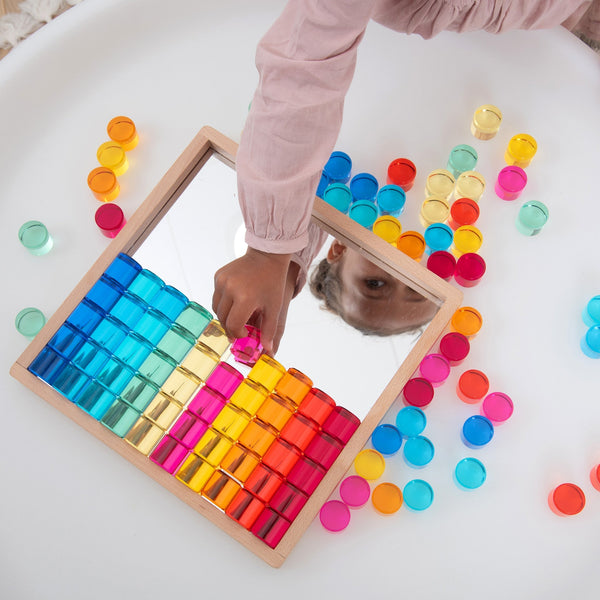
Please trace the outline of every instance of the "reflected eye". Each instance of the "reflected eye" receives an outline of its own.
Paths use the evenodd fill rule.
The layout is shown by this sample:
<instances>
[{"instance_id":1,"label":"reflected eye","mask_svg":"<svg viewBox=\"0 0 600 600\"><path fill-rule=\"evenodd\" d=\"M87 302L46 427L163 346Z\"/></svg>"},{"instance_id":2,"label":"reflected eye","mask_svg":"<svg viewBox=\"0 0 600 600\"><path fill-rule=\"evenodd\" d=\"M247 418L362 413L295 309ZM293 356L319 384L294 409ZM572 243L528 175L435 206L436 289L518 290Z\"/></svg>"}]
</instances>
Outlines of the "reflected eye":
<instances>
[{"instance_id":1,"label":"reflected eye","mask_svg":"<svg viewBox=\"0 0 600 600\"><path fill-rule=\"evenodd\" d=\"M366 279L365 282L366 287L370 289L378 289L384 286L385 282L381 280L375 279Z\"/></svg>"}]
</instances>

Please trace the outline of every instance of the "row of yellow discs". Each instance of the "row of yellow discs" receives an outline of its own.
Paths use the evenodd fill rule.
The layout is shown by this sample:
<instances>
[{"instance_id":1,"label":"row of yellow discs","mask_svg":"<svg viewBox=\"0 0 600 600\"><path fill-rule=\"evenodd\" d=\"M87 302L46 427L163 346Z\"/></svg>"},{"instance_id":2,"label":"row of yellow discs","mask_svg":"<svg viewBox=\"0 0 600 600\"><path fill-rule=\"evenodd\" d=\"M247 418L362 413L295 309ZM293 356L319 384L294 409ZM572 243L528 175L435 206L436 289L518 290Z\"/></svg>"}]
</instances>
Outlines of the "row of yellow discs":
<instances>
[{"instance_id":1,"label":"row of yellow discs","mask_svg":"<svg viewBox=\"0 0 600 600\"><path fill-rule=\"evenodd\" d=\"M448 169L435 169L427 175L425 186L425 199L422 204L419 216L422 225L426 228L435 223L445 223L450 220L451 200L469 199L478 204L486 188L486 182L482 173L472 170L461 172L456 179ZM383 215L377 219L373 226L373 232L386 241L395 246L415 260L420 260L425 250L425 240L419 232L413 231L402 232L401 224L397 218L391 215ZM477 139L488 140L495 136L499 129L502 118L501 110L492 105L483 105L475 111L470 130ZM537 150L537 144L534 138L527 134L517 134L510 139L505 152L505 162L509 165L515 165L523 168L530 163ZM456 226L451 251L457 256L467 253L478 252L483 242L483 234L474 224Z\"/></svg>"},{"instance_id":2,"label":"row of yellow discs","mask_svg":"<svg viewBox=\"0 0 600 600\"><path fill-rule=\"evenodd\" d=\"M90 172L87 179L88 185L96 198L103 202L110 202L116 199L120 192L120 188L117 177L126 172L129 165L126 153L136 147L139 139L135 125L129 117L119 116L112 119L107 126L107 131L110 141L105 142L98 147L97 158L101 166L94 169Z\"/></svg>"}]
</instances>

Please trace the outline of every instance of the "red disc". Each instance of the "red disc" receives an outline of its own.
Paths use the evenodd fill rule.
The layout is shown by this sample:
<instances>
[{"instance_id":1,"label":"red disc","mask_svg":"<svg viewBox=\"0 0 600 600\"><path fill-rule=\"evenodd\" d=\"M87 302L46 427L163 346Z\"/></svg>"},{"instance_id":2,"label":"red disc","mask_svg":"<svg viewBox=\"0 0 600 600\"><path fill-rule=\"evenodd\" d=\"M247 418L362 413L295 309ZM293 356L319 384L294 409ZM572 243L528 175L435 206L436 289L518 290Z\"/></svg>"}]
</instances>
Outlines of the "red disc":
<instances>
[{"instance_id":1,"label":"red disc","mask_svg":"<svg viewBox=\"0 0 600 600\"><path fill-rule=\"evenodd\" d=\"M418 377L408 380L403 389L403 393L407 403L412 406L421 407L427 406L432 401L434 394L434 390L432 384L427 379Z\"/></svg>"},{"instance_id":2,"label":"red disc","mask_svg":"<svg viewBox=\"0 0 600 600\"><path fill-rule=\"evenodd\" d=\"M441 250L432 253L428 258L427 263L427 268L444 280L449 281L455 273L456 264L456 260L452 254L446 251Z\"/></svg>"},{"instance_id":3,"label":"red disc","mask_svg":"<svg viewBox=\"0 0 600 600\"><path fill-rule=\"evenodd\" d=\"M577 514L583 510L586 501L584 492L577 485L570 483L563 483L554 489L551 495L551 508L556 509L560 515L573 515Z\"/></svg>"},{"instance_id":4,"label":"red disc","mask_svg":"<svg viewBox=\"0 0 600 600\"><path fill-rule=\"evenodd\" d=\"M442 337L440 344L440 353L447 358L450 363L455 365L458 364L464 360L470 351L470 344L468 338L463 334L456 332L450 332Z\"/></svg>"},{"instance_id":5,"label":"red disc","mask_svg":"<svg viewBox=\"0 0 600 600\"><path fill-rule=\"evenodd\" d=\"M391 162L388 167L387 180L388 184L395 184L407 191L413 186L416 174L416 168L413 162L405 158L398 158Z\"/></svg>"},{"instance_id":6,"label":"red disc","mask_svg":"<svg viewBox=\"0 0 600 600\"><path fill-rule=\"evenodd\" d=\"M449 225L454 229L466 225L473 225L477 220L479 218L480 212L479 206L476 201L469 198L459 198L451 205L450 212Z\"/></svg>"},{"instance_id":7,"label":"red disc","mask_svg":"<svg viewBox=\"0 0 600 600\"><path fill-rule=\"evenodd\" d=\"M464 372L459 378L457 386L457 394L465 403L475 403L482 399L489 391L489 378L481 371L472 369Z\"/></svg>"}]
</instances>

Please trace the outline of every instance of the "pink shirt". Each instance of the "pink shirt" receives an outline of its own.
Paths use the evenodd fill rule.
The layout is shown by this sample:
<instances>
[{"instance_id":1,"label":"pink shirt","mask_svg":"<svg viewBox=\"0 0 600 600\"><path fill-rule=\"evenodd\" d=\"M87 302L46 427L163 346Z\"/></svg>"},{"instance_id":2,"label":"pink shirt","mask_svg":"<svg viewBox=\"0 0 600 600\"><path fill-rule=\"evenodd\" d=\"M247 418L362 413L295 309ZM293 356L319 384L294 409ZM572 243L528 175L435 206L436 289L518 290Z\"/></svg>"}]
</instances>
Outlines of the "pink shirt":
<instances>
[{"instance_id":1,"label":"pink shirt","mask_svg":"<svg viewBox=\"0 0 600 600\"><path fill-rule=\"evenodd\" d=\"M459 32L482 30L496 34L513 29L549 28L562 24L570 28L577 27L590 37L600 37L600 0L455 0L290 0L277 20L259 43L256 58L260 79L241 138L237 159L239 199L247 230L246 241L250 247L273 253L300 253L295 257L303 272L299 286L303 285L307 268L326 237L309 225L314 197L322 169L335 145L341 125L344 98L353 77L358 46L370 19L400 32L418 34L427 39L445 30Z\"/></svg>"}]
</instances>

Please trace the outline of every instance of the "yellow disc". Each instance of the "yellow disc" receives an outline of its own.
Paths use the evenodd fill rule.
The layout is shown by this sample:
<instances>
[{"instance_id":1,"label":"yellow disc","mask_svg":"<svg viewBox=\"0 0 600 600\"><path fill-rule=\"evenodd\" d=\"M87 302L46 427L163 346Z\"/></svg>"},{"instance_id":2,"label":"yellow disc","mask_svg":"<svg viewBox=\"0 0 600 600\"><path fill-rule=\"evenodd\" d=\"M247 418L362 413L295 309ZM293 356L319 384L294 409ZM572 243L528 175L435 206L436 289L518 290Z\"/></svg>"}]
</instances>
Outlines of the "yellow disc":
<instances>
[{"instance_id":1,"label":"yellow disc","mask_svg":"<svg viewBox=\"0 0 600 600\"><path fill-rule=\"evenodd\" d=\"M402 231L400 222L394 217L390 215L384 215L379 217L378 217L373 225L372 229L375 234L389 243L395 245Z\"/></svg>"},{"instance_id":2,"label":"yellow disc","mask_svg":"<svg viewBox=\"0 0 600 600\"><path fill-rule=\"evenodd\" d=\"M429 196L437 196L448 199L453 191L455 183L455 179L451 172L445 169L433 170L427 177L426 182L426 194Z\"/></svg>"},{"instance_id":3,"label":"yellow disc","mask_svg":"<svg viewBox=\"0 0 600 600\"><path fill-rule=\"evenodd\" d=\"M392 514L398 511L402 505L403 499L401 490L395 485L387 481L376 486L372 493L372 501L373 505L377 511L383 514Z\"/></svg>"},{"instance_id":4,"label":"yellow disc","mask_svg":"<svg viewBox=\"0 0 600 600\"><path fill-rule=\"evenodd\" d=\"M483 320L481 314L473 307L464 306L456 310L451 319L451 326L453 330L469 337L476 335L481 328Z\"/></svg>"},{"instance_id":5,"label":"yellow disc","mask_svg":"<svg viewBox=\"0 0 600 600\"><path fill-rule=\"evenodd\" d=\"M474 114L471 129L472 134L479 139L485 140L490 139L495 136L499 129L502 119L502 113L496 106L487 104L489 105L483 105L477 108Z\"/></svg>"},{"instance_id":6,"label":"yellow disc","mask_svg":"<svg viewBox=\"0 0 600 600\"><path fill-rule=\"evenodd\" d=\"M429 196L422 204L420 215L423 226L426 227L434 223L443 223L449 217L450 211L450 207L448 202L444 197L438 196Z\"/></svg>"},{"instance_id":7,"label":"yellow disc","mask_svg":"<svg viewBox=\"0 0 600 600\"><path fill-rule=\"evenodd\" d=\"M484 192L486 183L484 176L475 171L466 171L461 173L457 179L454 194L454 198L468 198L478 202Z\"/></svg>"},{"instance_id":8,"label":"yellow disc","mask_svg":"<svg viewBox=\"0 0 600 600\"><path fill-rule=\"evenodd\" d=\"M529 165L537 151L537 142L530 134L517 134L510 139L505 154L505 161L510 165L515 165L524 168Z\"/></svg>"},{"instance_id":9,"label":"yellow disc","mask_svg":"<svg viewBox=\"0 0 600 600\"><path fill-rule=\"evenodd\" d=\"M128 162L126 154L122 146L118 142L110 141L100 145L97 151L97 159L102 166L112 169L116 176L119 176L126 172L128 168Z\"/></svg>"},{"instance_id":10,"label":"yellow disc","mask_svg":"<svg viewBox=\"0 0 600 600\"><path fill-rule=\"evenodd\" d=\"M471 225L466 225L458 228L454 233L453 244L454 242L454 248L459 254L470 253L476 253L480 248L483 242L483 235L479 229Z\"/></svg>"},{"instance_id":11,"label":"yellow disc","mask_svg":"<svg viewBox=\"0 0 600 600\"><path fill-rule=\"evenodd\" d=\"M365 479L370 480L378 479L384 472L385 468L385 460L381 453L373 449L367 448L358 453L354 461L354 466L357 474Z\"/></svg>"}]
</instances>

